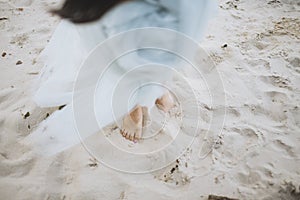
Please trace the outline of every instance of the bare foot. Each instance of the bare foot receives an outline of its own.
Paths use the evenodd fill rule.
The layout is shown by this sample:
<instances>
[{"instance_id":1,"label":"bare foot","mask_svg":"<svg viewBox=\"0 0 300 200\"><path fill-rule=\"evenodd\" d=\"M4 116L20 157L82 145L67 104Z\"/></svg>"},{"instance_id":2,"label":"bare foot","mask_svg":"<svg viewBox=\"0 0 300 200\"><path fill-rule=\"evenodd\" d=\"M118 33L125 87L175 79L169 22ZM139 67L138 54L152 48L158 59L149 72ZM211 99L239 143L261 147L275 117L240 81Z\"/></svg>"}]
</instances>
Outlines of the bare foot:
<instances>
[{"instance_id":1,"label":"bare foot","mask_svg":"<svg viewBox=\"0 0 300 200\"><path fill-rule=\"evenodd\" d=\"M131 141L137 142L141 137L142 133L143 121L143 108L140 106L136 106L130 113L123 118L123 126L121 132L122 135L127 139Z\"/></svg>"},{"instance_id":2,"label":"bare foot","mask_svg":"<svg viewBox=\"0 0 300 200\"><path fill-rule=\"evenodd\" d=\"M159 109L164 110L162 111L167 112L172 108L173 108L175 104L174 105L174 101L170 93L168 92L164 94L161 98L157 99L155 103Z\"/></svg>"}]
</instances>

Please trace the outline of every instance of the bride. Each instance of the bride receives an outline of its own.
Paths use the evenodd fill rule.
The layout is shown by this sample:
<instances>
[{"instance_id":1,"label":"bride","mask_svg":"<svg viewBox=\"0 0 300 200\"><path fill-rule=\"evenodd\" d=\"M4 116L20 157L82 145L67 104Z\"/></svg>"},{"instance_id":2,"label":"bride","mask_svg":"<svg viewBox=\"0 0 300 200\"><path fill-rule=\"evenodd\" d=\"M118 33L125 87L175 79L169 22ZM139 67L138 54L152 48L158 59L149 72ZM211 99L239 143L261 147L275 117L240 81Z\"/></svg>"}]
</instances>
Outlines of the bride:
<instances>
[{"instance_id":1,"label":"bride","mask_svg":"<svg viewBox=\"0 0 300 200\"><path fill-rule=\"evenodd\" d=\"M72 118L72 94L73 86L76 80L76 74L79 70L83 61L98 44L113 36L122 32L138 28L151 27L167 28L183 33L197 41L200 41L204 29L209 17L216 11L216 2L213 0L108 0L66 0L61 8L52 12L64 18L58 26L49 43L42 54L45 65L42 71L38 88L34 98L35 102L42 107L54 107L64 105L67 106L51 116L39 125L36 131L30 135L27 139L41 148L47 149L50 144L49 139L56 137L61 144L54 153L61 151L77 142L67 139L74 131L74 122L69 118ZM120 132L126 139L136 142L142 137L143 122L145 121L149 109L156 105L162 111L167 112L173 107L174 101L171 94L164 88L152 86L152 87L138 89L138 96L131 105L129 113L123 115L123 123ZM107 109L108 102L103 102L96 112L101 113L105 119L103 126L113 122L113 118ZM128 70L125 66L127 60L130 66L134 67L133 63L138 65L144 54L137 54L122 62L118 62L119 67ZM170 75L165 73L159 73L159 78L166 80L170 80ZM154 55L146 55L147 59L150 63L152 57L155 61ZM111 85L108 77L107 88ZM143 79L143 73L137 79ZM154 68L152 70L158 70Z\"/></svg>"}]
</instances>

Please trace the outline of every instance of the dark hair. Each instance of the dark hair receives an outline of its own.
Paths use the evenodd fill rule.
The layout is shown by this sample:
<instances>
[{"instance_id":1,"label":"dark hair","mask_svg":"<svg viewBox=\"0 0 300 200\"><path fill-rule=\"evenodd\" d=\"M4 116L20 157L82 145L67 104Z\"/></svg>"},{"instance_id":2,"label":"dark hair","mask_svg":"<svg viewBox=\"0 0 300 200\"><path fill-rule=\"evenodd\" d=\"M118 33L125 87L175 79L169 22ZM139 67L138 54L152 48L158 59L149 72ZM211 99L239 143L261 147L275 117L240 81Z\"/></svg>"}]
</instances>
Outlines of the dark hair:
<instances>
[{"instance_id":1,"label":"dark hair","mask_svg":"<svg viewBox=\"0 0 300 200\"><path fill-rule=\"evenodd\" d=\"M58 15L63 18L69 19L71 21L75 23L80 23L91 22L96 20L102 17L106 12L119 3L125 0L66 0L63 5L62 8L56 10L52 10L51 12Z\"/></svg>"}]
</instances>

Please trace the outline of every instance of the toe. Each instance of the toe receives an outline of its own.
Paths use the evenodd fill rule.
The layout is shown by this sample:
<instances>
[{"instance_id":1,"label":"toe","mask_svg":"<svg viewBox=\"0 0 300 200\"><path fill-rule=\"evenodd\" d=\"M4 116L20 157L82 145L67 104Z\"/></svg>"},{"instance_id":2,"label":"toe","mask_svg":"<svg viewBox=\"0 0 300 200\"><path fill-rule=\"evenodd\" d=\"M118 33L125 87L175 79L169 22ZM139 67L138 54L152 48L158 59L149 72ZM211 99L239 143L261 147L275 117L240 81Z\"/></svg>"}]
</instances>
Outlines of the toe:
<instances>
[{"instance_id":1,"label":"toe","mask_svg":"<svg viewBox=\"0 0 300 200\"><path fill-rule=\"evenodd\" d=\"M127 133L124 129L123 136L123 137L127 137Z\"/></svg>"},{"instance_id":2,"label":"toe","mask_svg":"<svg viewBox=\"0 0 300 200\"><path fill-rule=\"evenodd\" d=\"M132 142L134 139L134 134L130 135L130 138L129 138Z\"/></svg>"},{"instance_id":3,"label":"toe","mask_svg":"<svg viewBox=\"0 0 300 200\"><path fill-rule=\"evenodd\" d=\"M133 140L134 143L137 143L139 139L137 136L139 135L135 134Z\"/></svg>"},{"instance_id":4,"label":"toe","mask_svg":"<svg viewBox=\"0 0 300 200\"><path fill-rule=\"evenodd\" d=\"M142 139L141 138L141 134L140 133L136 133L135 135L135 139L138 140Z\"/></svg>"}]
</instances>

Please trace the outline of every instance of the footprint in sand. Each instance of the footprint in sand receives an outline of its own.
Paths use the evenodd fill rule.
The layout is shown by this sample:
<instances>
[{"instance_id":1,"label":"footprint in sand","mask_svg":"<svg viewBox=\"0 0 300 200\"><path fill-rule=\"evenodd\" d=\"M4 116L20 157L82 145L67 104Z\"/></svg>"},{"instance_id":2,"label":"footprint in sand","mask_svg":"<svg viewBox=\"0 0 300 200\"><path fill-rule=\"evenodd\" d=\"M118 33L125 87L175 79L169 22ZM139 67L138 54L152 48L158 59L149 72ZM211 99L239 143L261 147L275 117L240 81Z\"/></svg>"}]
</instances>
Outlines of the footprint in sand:
<instances>
[{"instance_id":1,"label":"footprint in sand","mask_svg":"<svg viewBox=\"0 0 300 200\"><path fill-rule=\"evenodd\" d=\"M286 139L288 141L284 141L281 139L277 139L273 141L272 144L270 144L273 150L278 153L282 155L287 158L292 159L298 158L295 152L294 151L296 147L296 144L293 144L293 142Z\"/></svg>"},{"instance_id":2,"label":"footprint in sand","mask_svg":"<svg viewBox=\"0 0 300 200\"><path fill-rule=\"evenodd\" d=\"M300 74L300 58L296 57L293 57L289 58L286 60L288 63L287 67L288 67L294 71Z\"/></svg>"},{"instance_id":3,"label":"footprint in sand","mask_svg":"<svg viewBox=\"0 0 300 200\"><path fill-rule=\"evenodd\" d=\"M287 182L289 183L285 183L279 187L281 188L276 192L272 194L269 194L261 200L272 200L276 199L285 200L299 200L300 198L300 186L298 186L292 183L293 182Z\"/></svg>"},{"instance_id":4,"label":"footprint in sand","mask_svg":"<svg viewBox=\"0 0 300 200\"><path fill-rule=\"evenodd\" d=\"M248 67L251 67L251 72L253 72L255 74L260 75L265 73L269 73L271 66L270 67L270 62L266 61L268 60L260 59L256 60L252 59L245 59L246 63L249 63L250 66Z\"/></svg>"},{"instance_id":5,"label":"footprint in sand","mask_svg":"<svg viewBox=\"0 0 300 200\"><path fill-rule=\"evenodd\" d=\"M226 130L222 139L222 143L225 145L221 145L219 148L215 149L213 153L215 158L216 158L216 162L218 162L227 166L228 167L232 167L236 166L239 162L245 159L248 154L249 156L252 151L253 147L255 147L263 143L263 139L258 131L251 127L247 126L242 126L240 127L232 128L228 130Z\"/></svg>"},{"instance_id":6,"label":"footprint in sand","mask_svg":"<svg viewBox=\"0 0 300 200\"><path fill-rule=\"evenodd\" d=\"M182 186L188 184L190 181L190 177L181 170L182 166L178 159L177 161L170 166L154 173L154 177L161 181L162 181L169 185L178 186Z\"/></svg>"},{"instance_id":7,"label":"footprint in sand","mask_svg":"<svg viewBox=\"0 0 300 200\"><path fill-rule=\"evenodd\" d=\"M275 87L289 89L287 90L292 90L292 89L290 85L291 81L287 78L277 75L272 75L270 76L261 76L259 79L263 82L269 85L271 85Z\"/></svg>"},{"instance_id":8,"label":"footprint in sand","mask_svg":"<svg viewBox=\"0 0 300 200\"><path fill-rule=\"evenodd\" d=\"M35 161L35 159L27 154L23 154L21 157L14 159L9 157L12 157L12 155L7 154L4 152L3 151L0 155L0 177L12 176L15 177L22 177L27 175L32 169L34 165ZM16 146L15 149L23 149L23 147L19 145L14 145Z\"/></svg>"}]
</instances>

